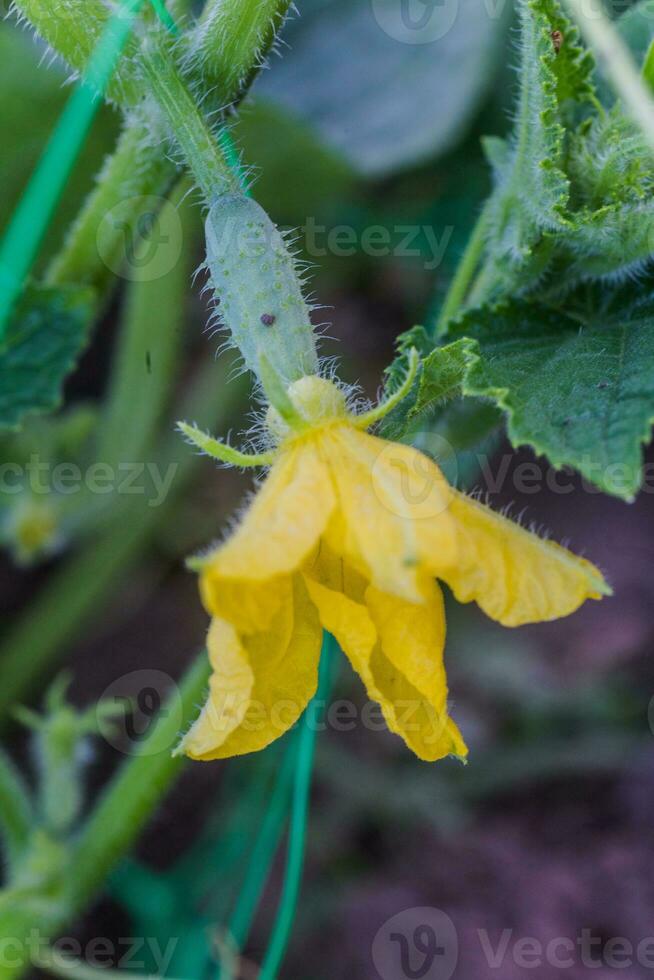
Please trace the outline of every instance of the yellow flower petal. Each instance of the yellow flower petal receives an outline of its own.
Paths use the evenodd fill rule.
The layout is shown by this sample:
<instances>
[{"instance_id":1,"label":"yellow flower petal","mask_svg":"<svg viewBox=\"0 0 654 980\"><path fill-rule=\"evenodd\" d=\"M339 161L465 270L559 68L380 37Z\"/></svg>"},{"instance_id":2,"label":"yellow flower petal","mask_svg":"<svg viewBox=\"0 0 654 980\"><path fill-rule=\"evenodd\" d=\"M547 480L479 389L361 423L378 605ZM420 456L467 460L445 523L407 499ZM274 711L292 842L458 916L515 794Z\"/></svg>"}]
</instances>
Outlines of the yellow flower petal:
<instances>
[{"instance_id":1,"label":"yellow flower petal","mask_svg":"<svg viewBox=\"0 0 654 980\"><path fill-rule=\"evenodd\" d=\"M380 591L372 586L366 590L365 602L379 637L383 653L401 674L439 711L445 709L447 698L447 684L443 656L446 632L445 612L442 591L434 581L428 581L423 587L427 602L421 605L409 602Z\"/></svg>"},{"instance_id":2,"label":"yellow flower petal","mask_svg":"<svg viewBox=\"0 0 654 980\"><path fill-rule=\"evenodd\" d=\"M202 562L202 577L211 580L262 581L296 570L315 544L326 526L335 504L335 498L329 473L312 439L303 439L280 453L234 534ZM211 581L206 587L210 591L214 587Z\"/></svg>"},{"instance_id":3,"label":"yellow flower petal","mask_svg":"<svg viewBox=\"0 0 654 980\"><path fill-rule=\"evenodd\" d=\"M311 579L333 590L341 592L358 603L364 604L364 596L369 583L362 568L357 570L344 556L342 549L335 550L333 546L335 540L340 540L340 531L334 528L343 525L342 516L336 510L318 547L304 563L303 570Z\"/></svg>"},{"instance_id":4,"label":"yellow flower petal","mask_svg":"<svg viewBox=\"0 0 654 980\"><path fill-rule=\"evenodd\" d=\"M449 509L456 522L459 539L459 555L457 564L440 576L452 589L457 599L462 602L476 601L489 616L504 625L512 627L531 622L552 620L573 613L587 598L598 599L611 592L601 573L594 565L552 542L544 540L462 493L455 492Z\"/></svg>"},{"instance_id":5,"label":"yellow flower petal","mask_svg":"<svg viewBox=\"0 0 654 980\"><path fill-rule=\"evenodd\" d=\"M210 680L209 697L198 719L183 740L181 749L192 758L205 761L230 757L260 750L282 735L298 720L316 690L322 633L316 612L308 597L302 581L298 577L293 583L293 601L282 604L268 631L244 637L239 635L232 625L220 619L213 619L208 638L209 655L214 672Z\"/></svg>"},{"instance_id":6,"label":"yellow flower petal","mask_svg":"<svg viewBox=\"0 0 654 980\"><path fill-rule=\"evenodd\" d=\"M415 754L427 761L434 761L449 754L465 757L467 750L457 727L448 716L439 692L438 704L434 705L410 683L386 656L378 640L377 630L367 609L341 593L330 589L308 578L307 585L312 600L317 606L323 627L333 634L364 683L369 697L379 704L389 729L402 737ZM385 624L389 637L393 631Z\"/></svg>"},{"instance_id":7,"label":"yellow flower petal","mask_svg":"<svg viewBox=\"0 0 654 980\"><path fill-rule=\"evenodd\" d=\"M341 541L332 540L332 547L342 548L349 562L355 566L363 564L370 579L377 588L415 602L423 601L419 577L427 571L436 575L441 568L453 564L456 556L456 533L447 509L451 492L438 467L422 454L410 447L384 441L344 425L325 433L321 444L328 459L337 490L339 508L345 521L340 525ZM328 533L334 534L339 525L331 524Z\"/></svg>"},{"instance_id":8,"label":"yellow flower petal","mask_svg":"<svg viewBox=\"0 0 654 980\"><path fill-rule=\"evenodd\" d=\"M454 755L464 759L467 754L467 748L456 724L448 715L446 710L437 708L424 697L389 660L378 644L368 664L360 664L357 669L365 683L370 697L379 703L389 729L402 737L410 749L422 760L432 762L449 755Z\"/></svg>"},{"instance_id":9,"label":"yellow flower petal","mask_svg":"<svg viewBox=\"0 0 654 980\"><path fill-rule=\"evenodd\" d=\"M366 608L341 592L328 588L306 575L305 582L311 600L317 608L320 621L323 627L334 636L345 653L349 656L360 658L369 657L372 649L377 641L377 633Z\"/></svg>"},{"instance_id":10,"label":"yellow flower petal","mask_svg":"<svg viewBox=\"0 0 654 980\"><path fill-rule=\"evenodd\" d=\"M213 616L225 620L233 625L239 633L246 634L260 632L268 628L281 605L292 601L292 580L290 575L277 576L261 582L241 579L219 578L209 573L200 576L200 593L205 609Z\"/></svg>"}]
</instances>

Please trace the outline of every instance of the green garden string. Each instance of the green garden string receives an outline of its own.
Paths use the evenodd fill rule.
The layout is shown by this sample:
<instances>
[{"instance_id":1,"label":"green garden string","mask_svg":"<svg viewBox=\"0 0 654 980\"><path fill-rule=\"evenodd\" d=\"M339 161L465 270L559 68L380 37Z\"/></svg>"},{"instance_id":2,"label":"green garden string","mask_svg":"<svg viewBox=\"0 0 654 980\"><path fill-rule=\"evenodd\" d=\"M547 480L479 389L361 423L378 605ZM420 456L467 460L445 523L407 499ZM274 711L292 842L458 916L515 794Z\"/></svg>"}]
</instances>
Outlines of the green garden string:
<instances>
[{"instance_id":1,"label":"green garden string","mask_svg":"<svg viewBox=\"0 0 654 980\"><path fill-rule=\"evenodd\" d=\"M15 211L0 246L0 342L6 332L8 319L34 261L42 240L101 102L101 98L128 39L143 0L123 0L122 6L108 21L82 79L67 103Z\"/></svg>"}]
</instances>

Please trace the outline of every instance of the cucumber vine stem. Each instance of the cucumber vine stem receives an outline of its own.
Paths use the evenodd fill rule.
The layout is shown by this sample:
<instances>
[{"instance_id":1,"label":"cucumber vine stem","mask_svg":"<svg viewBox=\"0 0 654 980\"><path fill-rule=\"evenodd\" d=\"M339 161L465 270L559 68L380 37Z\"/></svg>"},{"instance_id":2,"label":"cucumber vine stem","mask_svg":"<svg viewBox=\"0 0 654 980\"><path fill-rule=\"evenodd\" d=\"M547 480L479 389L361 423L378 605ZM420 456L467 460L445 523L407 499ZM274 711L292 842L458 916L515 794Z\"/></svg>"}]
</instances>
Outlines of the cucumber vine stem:
<instances>
[{"instance_id":1,"label":"cucumber vine stem","mask_svg":"<svg viewBox=\"0 0 654 980\"><path fill-rule=\"evenodd\" d=\"M252 51L266 51L282 25L291 5L291 0L243 0L239 3L226 3L222 0L208 0L202 13L196 32L196 42L193 54L200 63L203 72L211 86L218 86L218 97L223 99L225 87L234 92L244 89L259 65L253 63Z\"/></svg>"},{"instance_id":2,"label":"cucumber vine stem","mask_svg":"<svg viewBox=\"0 0 654 980\"><path fill-rule=\"evenodd\" d=\"M219 195L229 192L239 194L240 183L226 159L218 141L198 108L177 68L170 52L168 39L158 31L154 31L143 41L142 56L142 66L152 92L166 116L171 129L207 202Z\"/></svg>"},{"instance_id":3,"label":"cucumber vine stem","mask_svg":"<svg viewBox=\"0 0 654 980\"><path fill-rule=\"evenodd\" d=\"M436 336L442 336L445 331L448 321L458 314L465 300L467 293L480 259L484 247L489 218L489 209L487 204L482 210L474 226L463 254L457 267L456 272L447 292L436 323Z\"/></svg>"},{"instance_id":4,"label":"cucumber vine stem","mask_svg":"<svg viewBox=\"0 0 654 980\"><path fill-rule=\"evenodd\" d=\"M180 726L186 727L197 713L197 705L203 700L209 678L210 668L206 651L201 651L193 661L179 686L178 693L181 700L182 716L170 707L160 713L151 731L141 744L138 751L118 772L105 791L83 828L73 856L74 873L71 877L69 901L73 909L80 909L93 895L119 857L125 853L137 837L149 816L177 775L186 760L171 754L171 748L177 740Z\"/></svg>"}]
</instances>

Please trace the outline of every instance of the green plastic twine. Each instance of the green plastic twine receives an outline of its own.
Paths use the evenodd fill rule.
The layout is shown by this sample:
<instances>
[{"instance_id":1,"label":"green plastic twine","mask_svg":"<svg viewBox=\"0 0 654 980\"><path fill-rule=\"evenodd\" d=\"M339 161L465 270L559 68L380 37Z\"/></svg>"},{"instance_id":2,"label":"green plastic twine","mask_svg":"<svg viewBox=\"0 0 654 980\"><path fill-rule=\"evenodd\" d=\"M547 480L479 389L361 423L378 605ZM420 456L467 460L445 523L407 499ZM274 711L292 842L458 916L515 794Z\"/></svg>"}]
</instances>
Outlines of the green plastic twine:
<instances>
[{"instance_id":1,"label":"green plastic twine","mask_svg":"<svg viewBox=\"0 0 654 980\"><path fill-rule=\"evenodd\" d=\"M315 697L309 705L301 721L294 786L287 858L282 896L271 936L258 980L276 980L288 943L296 911L304 862L309 802L317 726L318 713L326 698L331 682L331 664L335 642L332 636L325 632L320 663L318 690Z\"/></svg>"},{"instance_id":2,"label":"green plastic twine","mask_svg":"<svg viewBox=\"0 0 654 980\"><path fill-rule=\"evenodd\" d=\"M286 748L266 814L255 844L252 849L244 881L228 927L229 933L238 949L242 948L246 941L251 927L286 820L288 804L297 756L297 746L294 739Z\"/></svg>"},{"instance_id":3,"label":"green plastic twine","mask_svg":"<svg viewBox=\"0 0 654 980\"><path fill-rule=\"evenodd\" d=\"M108 21L86 69L82 81L68 101L16 208L0 245L0 343L6 334L9 317L35 259L44 235L100 105L101 98L130 35L143 0L122 0L122 5ZM166 29L178 34L178 27L162 0L149 0ZM221 145L230 146L229 161L242 178L239 161L228 134L224 131L220 137Z\"/></svg>"},{"instance_id":4,"label":"green plastic twine","mask_svg":"<svg viewBox=\"0 0 654 980\"><path fill-rule=\"evenodd\" d=\"M101 102L101 98L133 28L134 21L143 0L123 0L122 5L107 23L87 67L81 84L77 87L68 101L13 215L0 247L0 342L6 332L8 319L33 263L46 230Z\"/></svg>"},{"instance_id":5,"label":"green plastic twine","mask_svg":"<svg viewBox=\"0 0 654 980\"><path fill-rule=\"evenodd\" d=\"M163 0L150 0L152 6L162 24L174 35L179 35L179 29L172 15L167 9Z\"/></svg>"}]
</instances>

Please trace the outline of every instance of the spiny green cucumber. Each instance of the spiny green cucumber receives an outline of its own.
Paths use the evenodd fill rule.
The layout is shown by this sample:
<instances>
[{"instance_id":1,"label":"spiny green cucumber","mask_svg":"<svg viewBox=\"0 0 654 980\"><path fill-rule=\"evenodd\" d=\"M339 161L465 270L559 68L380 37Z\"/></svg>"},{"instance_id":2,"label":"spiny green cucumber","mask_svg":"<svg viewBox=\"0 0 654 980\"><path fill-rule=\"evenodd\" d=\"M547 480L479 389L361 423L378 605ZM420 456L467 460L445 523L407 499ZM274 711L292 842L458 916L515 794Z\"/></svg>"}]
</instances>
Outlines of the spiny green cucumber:
<instances>
[{"instance_id":1,"label":"spiny green cucumber","mask_svg":"<svg viewBox=\"0 0 654 980\"><path fill-rule=\"evenodd\" d=\"M253 200L243 195L221 195L211 206L206 223L207 260L218 302L221 319L243 356L246 366L261 378L261 355L285 384L318 371L318 358L309 309L303 297L296 263L289 251L282 235L263 209Z\"/></svg>"}]
</instances>

